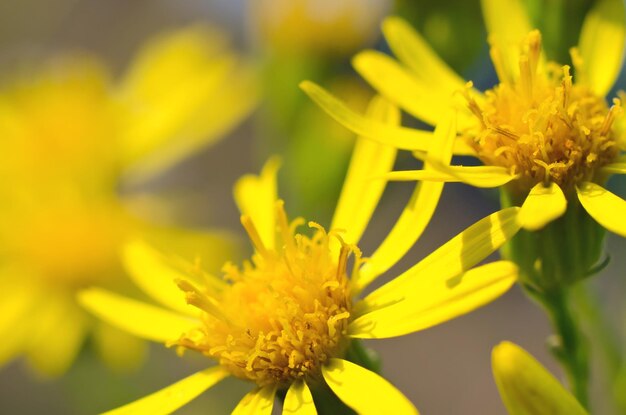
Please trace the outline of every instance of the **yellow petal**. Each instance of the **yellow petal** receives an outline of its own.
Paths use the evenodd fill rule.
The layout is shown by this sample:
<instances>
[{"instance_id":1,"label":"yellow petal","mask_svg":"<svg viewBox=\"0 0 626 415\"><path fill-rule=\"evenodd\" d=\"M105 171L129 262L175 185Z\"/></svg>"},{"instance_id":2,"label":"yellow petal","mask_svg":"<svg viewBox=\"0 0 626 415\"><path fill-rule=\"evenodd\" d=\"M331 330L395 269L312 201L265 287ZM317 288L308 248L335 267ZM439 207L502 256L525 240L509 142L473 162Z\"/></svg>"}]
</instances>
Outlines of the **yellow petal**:
<instances>
[{"instance_id":1,"label":"yellow petal","mask_svg":"<svg viewBox=\"0 0 626 415\"><path fill-rule=\"evenodd\" d=\"M389 382L377 374L348 361L340 359L332 358L321 368L324 379L333 392L347 405L360 414L364 415L395 414L393 415L418 414L417 410L409 400Z\"/></svg>"},{"instance_id":2,"label":"yellow petal","mask_svg":"<svg viewBox=\"0 0 626 415\"><path fill-rule=\"evenodd\" d=\"M276 390L275 386L271 385L256 389L247 394L239 403L230 415L271 415L273 407Z\"/></svg>"},{"instance_id":3,"label":"yellow petal","mask_svg":"<svg viewBox=\"0 0 626 415\"><path fill-rule=\"evenodd\" d=\"M594 92L601 96L605 96L612 87L617 79L623 61L626 32L626 19L623 0L601 0L596 2L586 17L582 27L579 42L579 47L583 66L582 71L586 81Z\"/></svg>"},{"instance_id":4,"label":"yellow petal","mask_svg":"<svg viewBox=\"0 0 626 415\"><path fill-rule=\"evenodd\" d=\"M602 173L610 175L615 174L626 174L626 163L614 163L606 165L599 169Z\"/></svg>"},{"instance_id":5,"label":"yellow petal","mask_svg":"<svg viewBox=\"0 0 626 415\"><path fill-rule=\"evenodd\" d=\"M213 289L223 289L226 283L213 275L207 275L206 272L219 273L225 262L230 261L241 251L238 240L239 236L227 231L217 230L208 231L204 230L200 231L169 226L157 226L148 223L136 232L135 240L139 238L159 251L167 254L172 265L178 268L189 278L191 273L196 273L200 270L200 275L196 275L196 279L208 282Z\"/></svg>"},{"instance_id":6,"label":"yellow petal","mask_svg":"<svg viewBox=\"0 0 626 415\"><path fill-rule=\"evenodd\" d=\"M519 208L511 207L492 214L480 220L459 234L401 275L371 293L362 301L360 306L362 311L370 311L390 305L400 300L399 295L405 292L415 292L414 286L421 284L420 278L431 278L435 275L442 280L446 280L464 273L483 260L515 235L520 228L517 218Z\"/></svg>"},{"instance_id":7,"label":"yellow petal","mask_svg":"<svg viewBox=\"0 0 626 415\"><path fill-rule=\"evenodd\" d=\"M224 263L231 259L235 251L234 236L224 232L198 232L173 228L157 228L153 226L140 232L147 242L140 239L131 240L123 248L122 257L125 267L135 282L143 291L162 304L179 312L194 316L198 315L197 309L187 305L184 294L173 281L180 278L200 284L213 291L219 292L228 285L224 280L204 270L220 270Z\"/></svg>"},{"instance_id":8,"label":"yellow petal","mask_svg":"<svg viewBox=\"0 0 626 415\"><path fill-rule=\"evenodd\" d=\"M426 182L418 183L409 202L403 211L393 228L360 271L359 276L354 288L357 292L367 286L377 277L393 266L413 245L425 229L433 215L443 189L443 183ZM434 142L428 154L433 160L438 160L444 163L449 163L452 155L452 148L456 133L456 118L450 113L449 116L437 126L433 138ZM432 171L432 165L428 161L424 167L425 171Z\"/></svg>"},{"instance_id":9,"label":"yellow petal","mask_svg":"<svg viewBox=\"0 0 626 415\"><path fill-rule=\"evenodd\" d=\"M179 279L186 279L186 276L170 265L162 254L142 241L136 240L127 244L124 248L122 257L126 269L136 285L158 302L178 312L193 316L198 315L197 309L186 303L184 294L174 282Z\"/></svg>"},{"instance_id":10,"label":"yellow petal","mask_svg":"<svg viewBox=\"0 0 626 415\"><path fill-rule=\"evenodd\" d=\"M302 380L298 380L290 386L287 392L283 406L283 415L289 414L308 415L316 415L317 411L313 401L313 398L309 389L305 382Z\"/></svg>"},{"instance_id":11,"label":"yellow petal","mask_svg":"<svg viewBox=\"0 0 626 415\"><path fill-rule=\"evenodd\" d=\"M402 150L426 152L432 139L432 132L424 131L410 128L396 127L369 119L351 110L342 102L321 87L309 81L300 82L300 88L329 115L345 127L359 135L381 143L390 145ZM476 155L475 151L462 140L456 140L454 144L454 155Z\"/></svg>"},{"instance_id":12,"label":"yellow petal","mask_svg":"<svg viewBox=\"0 0 626 415\"><path fill-rule=\"evenodd\" d=\"M429 273L417 276L410 287L405 287L387 295L389 305L361 316L349 324L349 333L352 337L365 338L383 338L399 336L428 328L470 312L494 300L504 293L515 283L518 273L516 264L506 261L498 261L472 269L458 276L441 278L440 274Z\"/></svg>"},{"instance_id":13,"label":"yellow petal","mask_svg":"<svg viewBox=\"0 0 626 415\"><path fill-rule=\"evenodd\" d=\"M468 184L475 187L486 188L498 187L507 183L516 178L516 176L510 174L506 168L497 166L440 166L435 165L434 169L426 170L395 171L384 175L385 178L392 181L410 181L419 180L443 182L460 182Z\"/></svg>"},{"instance_id":14,"label":"yellow petal","mask_svg":"<svg viewBox=\"0 0 626 415\"><path fill-rule=\"evenodd\" d=\"M234 187L234 197L241 213L246 216L250 217L265 247L271 249L275 248L276 226L277 177L277 174L280 163L277 158L270 158L264 166L259 176L250 174L245 175L238 180Z\"/></svg>"},{"instance_id":15,"label":"yellow petal","mask_svg":"<svg viewBox=\"0 0 626 415\"><path fill-rule=\"evenodd\" d=\"M542 414L565 415L586 415L587 413L571 394L537 361L529 354L518 346L509 342L502 342L492 350L492 367L494 378L503 401L510 415L533 415Z\"/></svg>"},{"instance_id":16,"label":"yellow petal","mask_svg":"<svg viewBox=\"0 0 626 415\"><path fill-rule=\"evenodd\" d=\"M585 182L576 187L578 198L581 203L590 216L606 229L619 235L626 237L626 221L623 219L626 218L626 201L595 183L589 182Z\"/></svg>"},{"instance_id":17,"label":"yellow petal","mask_svg":"<svg viewBox=\"0 0 626 415\"><path fill-rule=\"evenodd\" d=\"M39 372L44 375L53 377L62 375L72 364L83 342L87 327L87 316L75 303L73 298L68 294L51 294L44 305L39 308L34 320L36 329L31 328L27 353L29 363Z\"/></svg>"},{"instance_id":18,"label":"yellow petal","mask_svg":"<svg viewBox=\"0 0 626 415\"><path fill-rule=\"evenodd\" d=\"M428 225L440 198L444 183L432 182L421 182L416 185L409 201L392 229L387 235L381 244L363 266L355 283L354 290L357 294L399 261L421 235Z\"/></svg>"},{"instance_id":19,"label":"yellow petal","mask_svg":"<svg viewBox=\"0 0 626 415\"><path fill-rule=\"evenodd\" d=\"M440 58L416 30L411 27L404 19L392 16L385 19L382 25L384 35L393 53L421 79L431 83L431 88L437 86L439 95L449 96L456 91L464 89L466 82Z\"/></svg>"},{"instance_id":20,"label":"yellow petal","mask_svg":"<svg viewBox=\"0 0 626 415\"><path fill-rule=\"evenodd\" d=\"M375 181L368 178L373 174L384 174L392 169L397 152L395 148L360 137L355 144L351 160L331 225L331 229L342 229L346 231L342 236L347 243L357 244L361 237L373 213L384 190L386 183L382 181ZM378 96L371 101L368 110L368 117L396 125L400 123L400 114L397 108L382 98Z\"/></svg>"},{"instance_id":21,"label":"yellow petal","mask_svg":"<svg viewBox=\"0 0 626 415\"><path fill-rule=\"evenodd\" d=\"M195 78L201 76L204 69L211 66L216 59L228 54L228 40L223 33L203 25L194 25L182 29L162 34L149 40L135 56L125 75L119 89L122 94L144 97L159 97L164 101L163 90L174 90L177 84L159 85L164 79L171 79L176 82L183 82L190 77ZM174 79L182 75L184 79Z\"/></svg>"},{"instance_id":22,"label":"yellow petal","mask_svg":"<svg viewBox=\"0 0 626 415\"><path fill-rule=\"evenodd\" d=\"M119 91L119 100L127 115L121 128L125 133L122 142L125 146L127 163L149 155L132 173L144 176L163 169L202 146L215 141L226 133L256 106L258 95L257 84L249 69L244 67L233 54L228 51L222 36L206 27L197 25L162 36L149 43L139 54L133 63Z\"/></svg>"},{"instance_id":23,"label":"yellow petal","mask_svg":"<svg viewBox=\"0 0 626 415\"><path fill-rule=\"evenodd\" d=\"M482 11L489 36L489 40L496 52L503 66L504 73L497 72L499 76L505 76L505 79L499 79L503 82L509 82L519 77L519 61L521 44L524 39L532 29L530 22L523 5L520 0L481 0ZM495 61L496 67L499 65Z\"/></svg>"},{"instance_id":24,"label":"yellow petal","mask_svg":"<svg viewBox=\"0 0 626 415\"><path fill-rule=\"evenodd\" d=\"M462 139L458 139L454 141L453 154L459 156L471 156L476 157L477 155L476 151L463 140Z\"/></svg>"},{"instance_id":25,"label":"yellow petal","mask_svg":"<svg viewBox=\"0 0 626 415\"><path fill-rule=\"evenodd\" d=\"M355 56L353 60L353 65L357 72L381 94L417 118L431 125L436 125L450 109L455 97L463 98L451 91L439 95L437 90L433 90L431 80L420 81L413 74L409 73L390 57L377 51L364 51ZM469 125L468 120L471 114L463 113L461 118L463 126Z\"/></svg>"},{"instance_id":26,"label":"yellow petal","mask_svg":"<svg viewBox=\"0 0 626 415\"><path fill-rule=\"evenodd\" d=\"M483 15L489 36L497 36L507 43L518 45L532 29L529 19L523 4L520 0L481 0L481 4Z\"/></svg>"},{"instance_id":27,"label":"yellow petal","mask_svg":"<svg viewBox=\"0 0 626 415\"><path fill-rule=\"evenodd\" d=\"M0 284L0 303L2 306L2 318L0 318L0 337L2 340L0 343L0 366L15 357L28 345L28 340L33 336L29 326L33 323L37 324L38 310L45 302L45 298L43 295L43 287L38 286L20 281L11 274ZM17 272L14 270L9 273Z\"/></svg>"},{"instance_id":28,"label":"yellow petal","mask_svg":"<svg viewBox=\"0 0 626 415\"><path fill-rule=\"evenodd\" d=\"M0 342L0 366L4 365L8 362L17 357L24 349L25 345L27 345L31 335L25 323L26 319L21 319L18 324L15 324L15 327L8 336L4 337L2 342Z\"/></svg>"},{"instance_id":29,"label":"yellow petal","mask_svg":"<svg viewBox=\"0 0 626 415\"><path fill-rule=\"evenodd\" d=\"M534 186L525 200L520 210L518 218L523 228L532 231L538 230L542 228L547 224L563 215L567 208L567 201L561 188L553 182L547 187L540 183Z\"/></svg>"},{"instance_id":30,"label":"yellow petal","mask_svg":"<svg viewBox=\"0 0 626 415\"><path fill-rule=\"evenodd\" d=\"M124 297L100 288L91 288L79 292L78 297L80 304L101 319L110 324L134 335L145 339L160 342L167 342L176 340L184 333L198 326L199 320L190 319L158 307Z\"/></svg>"},{"instance_id":31,"label":"yellow petal","mask_svg":"<svg viewBox=\"0 0 626 415\"><path fill-rule=\"evenodd\" d=\"M115 327L103 322L99 322L94 327L93 337L95 348L100 358L112 369L118 372L127 372L132 371L141 367L145 360L147 349L147 342Z\"/></svg>"},{"instance_id":32,"label":"yellow petal","mask_svg":"<svg viewBox=\"0 0 626 415\"><path fill-rule=\"evenodd\" d=\"M22 281L14 275L8 275L7 278L0 279L0 303L2 306L2 318L0 318L0 338L4 338L9 337L9 333L20 320L26 316L32 313L34 308L42 303L45 290L41 286ZM14 270L8 272L12 274L20 271ZM0 341L0 349L2 346Z\"/></svg>"},{"instance_id":33,"label":"yellow petal","mask_svg":"<svg viewBox=\"0 0 626 415\"><path fill-rule=\"evenodd\" d=\"M101 415L166 415L171 413L186 404L217 383L228 376L228 372L218 366L196 373L173 384L159 391L126 405L107 412Z\"/></svg>"},{"instance_id":34,"label":"yellow petal","mask_svg":"<svg viewBox=\"0 0 626 415\"><path fill-rule=\"evenodd\" d=\"M394 127L384 123L367 118L349 109L346 105L319 86L309 81L305 81L300 84L301 89L327 113L342 125L360 136L364 137L404 150L412 150L426 151L432 139L432 133L418 130L399 127Z\"/></svg>"}]
</instances>

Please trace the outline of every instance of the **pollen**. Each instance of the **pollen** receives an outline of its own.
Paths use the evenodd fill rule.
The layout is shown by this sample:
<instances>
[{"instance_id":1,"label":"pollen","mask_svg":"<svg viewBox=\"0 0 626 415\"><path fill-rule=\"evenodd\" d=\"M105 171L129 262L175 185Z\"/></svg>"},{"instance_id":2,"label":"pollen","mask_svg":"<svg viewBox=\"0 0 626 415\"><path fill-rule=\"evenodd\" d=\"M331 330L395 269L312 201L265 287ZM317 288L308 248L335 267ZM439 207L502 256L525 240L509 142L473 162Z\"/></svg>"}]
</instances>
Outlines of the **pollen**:
<instances>
[{"instance_id":1,"label":"pollen","mask_svg":"<svg viewBox=\"0 0 626 415\"><path fill-rule=\"evenodd\" d=\"M224 278L227 282L222 289L209 292L200 290L189 281L179 281L179 286L186 294L188 302L202 310L202 326L185 334L175 343L181 351L192 349L217 360L236 377L253 381L261 386L271 384L286 385L297 379L304 378L310 381L319 378L321 366L331 357L340 357L347 346L346 331L351 308L350 281L346 271L349 258L353 254L357 271L361 253L356 247L344 244L336 231L327 232L318 224L310 222L311 237L297 232L298 227L305 222L298 218L289 224L281 202L277 203L279 243L276 248L264 246L250 217L241 218L257 252L241 268L228 263L224 268ZM330 246L333 237L342 243L339 254L332 256Z\"/></svg>"},{"instance_id":2,"label":"pollen","mask_svg":"<svg viewBox=\"0 0 626 415\"><path fill-rule=\"evenodd\" d=\"M519 75L516 80L507 77L504 63L495 45L491 49L492 59L501 83L485 93L485 99L478 103L470 94L469 87L465 94L469 108L477 120L476 124L462 132L462 136L476 151L479 157L485 164L505 167L520 178L516 181L522 191L527 191L536 184L555 182L568 194L572 193L577 182L593 179L598 168L611 162L618 156L619 150L613 126L615 119L622 114L621 102L615 98L612 106L608 106L603 98L593 93L586 85L574 83L569 67L550 62L541 66L541 36L537 30L528 35L523 44L519 60ZM582 62L574 48L572 55L578 74L583 74Z\"/></svg>"}]
</instances>

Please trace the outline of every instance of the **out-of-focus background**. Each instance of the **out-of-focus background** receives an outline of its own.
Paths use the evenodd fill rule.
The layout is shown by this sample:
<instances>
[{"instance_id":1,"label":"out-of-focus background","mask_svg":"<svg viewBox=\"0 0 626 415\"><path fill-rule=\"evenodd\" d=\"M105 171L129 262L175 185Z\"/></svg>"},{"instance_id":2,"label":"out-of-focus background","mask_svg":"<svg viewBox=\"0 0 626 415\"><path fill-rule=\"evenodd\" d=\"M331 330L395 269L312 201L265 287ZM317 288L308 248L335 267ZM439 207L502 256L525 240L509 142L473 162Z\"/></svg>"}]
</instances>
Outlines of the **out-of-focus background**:
<instances>
[{"instance_id":1,"label":"out-of-focus background","mask_svg":"<svg viewBox=\"0 0 626 415\"><path fill-rule=\"evenodd\" d=\"M283 153L280 189L290 213L328 224L351 146L351 135L331 123L310 122L326 117L306 99L296 83L306 77L334 90L332 85L344 85L338 93L359 107L370 93L349 68L349 56L366 46L386 49L379 30L380 19L395 7L415 24L449 63L482 86L493 81L478 1L404 1L394 5L383 0L354 1L347 16L359 22L353 31L346 24L315 29L313 25L282 26L277 32L263 32L263 25L271 25L291 2L267 0L251 6L245 0L107 0L0 1L0 83L21 67L35 65L58 53L78 52L98 55L119 75L143 42L152 35L198 22L216 25L230 35L235 46L248 55L266 85L259 109L224 139L138 187L123 188L123 192L141 192L180 198L166 216L171 222L191 227L228 229L244 238L230 188L243 173L258 172L265 158L272 153ZM401 338L368 342L382 357L384 375L409 397L423 414L503 414L504 410L491 375L490 349L502 340L511 340L523 346L556 374L561 376L546 347L550 327L539 307L528 300L517 287L491 305L443 325ZM183 359L161 345L152 345L145 365L132 374L113 373L85 350L65 376L54 380L40 379L18 359L0 370L0 414L91 414L110 409L150 393L204 367L204 358L189 354ZM499 208L495 195L460 185L448 185L432 223L416 246L388 275L402 271L467 226ZM612 262L593 284L615 326L624 328L624 279L626 241L610 235L607 243ZM413 184L390 184L360 248L367 254L386 233L412 193ZM228 414L247 388L238 381L226 381L179 411L183 414ZM288 30L320 30L301 41L322 44L301 46L290 44L296 36ZM303 9L323 21L333 14L319 5ZM397 161L403 168L415 164L406 154ZM331 9L342 2L321 2Z\"/></svg>"}]
</instances>

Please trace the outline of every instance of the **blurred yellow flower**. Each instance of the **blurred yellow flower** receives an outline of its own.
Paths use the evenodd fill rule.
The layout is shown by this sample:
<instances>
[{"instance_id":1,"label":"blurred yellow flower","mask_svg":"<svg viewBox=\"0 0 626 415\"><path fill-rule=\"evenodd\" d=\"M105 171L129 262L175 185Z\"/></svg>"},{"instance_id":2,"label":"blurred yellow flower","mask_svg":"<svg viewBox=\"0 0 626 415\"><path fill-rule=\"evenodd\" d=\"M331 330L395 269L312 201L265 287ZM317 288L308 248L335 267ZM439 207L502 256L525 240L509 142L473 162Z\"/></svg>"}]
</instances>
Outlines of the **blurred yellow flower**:
<instances>
[{"instance_id":1,"label":"blurred yellow flower","mask_svg":"<svg viewBox=\"0 0 626 415\"><path fill-rule=\"evenodd\" d=\"M397 150L366 139L358 139L329 232L317 223L309 222L310 233L300 233L297 228L306 222L300 218L288 222L281 200L277 200L276 161L268 161L260 176L246 175L238 181L233 192L242 213L241 220L255 249L254 255L240 267L226 264L223 278L208 275L193 265L179 266L142 242L131 243L126 250L126 263L137 284L156 300L173 311L129 299L102 289L89 289L80 293L81 303L99 317L138 336L178 347L179 352L191 349L219 362L217 366L204 370L149 396L112 411L107 414L165 414L174 411L227 376L232 376L255 383L256 388L243 398L233 414L271 414L277 390L286 391L283 413L316 413L313 397L318 389L328 387L348 406L361 414L418 413L412 404L386 380L367 369L345 359L353 339L389 338L425 329L466 313L500 296L516 281L517 269L511 262L499 261L475 267L517 231L517 208L511 208L482 219L399 276L359 300L359 294L400 259L413 244L430 219L441 192L440 184L421 187L390 233L369 259L363 259L357 244L369 221L385 187L384 181L370 181L363 174L384 174L392 168ZM428 154L442 162L450 158L455 131L453 119L441 124L434 133L438 139ZM398 124L400 112L381 98L374 98L367 115L384 123Z\"/></svg>"},{"instance_id":2,"label":"blurred yellow flower","mask_svg":"<svg viewBox=\"0 0 626 415\"><path fill-rule=\"evenodd\" d=\"M251 26L262 42L270 48L284 54L311 55L319 54L326 55L350 53L368 42L372 42L376 36L376 26L389 7L389 0L346 0L339 2L328 0L250 0L248 4Z\"/></svg>"},{"instance_id":3,"label":"blurred yellow flower","mask_svg":"<svg viewBox=\"0 0 626 415\"><path fill-rule=\"evenodd\" d=\"M0 322L0 363L23 354L39 371L51 375L60 374L68 368L88 333L94 333L95 343L105 359L114 365L140 361L141 343L108 327L92 323L89 316L75 304L76 289L94 285L122 288L124 283L118 252L124 240L141 232L151 239L168 238L168 244L207 244L201 250L215 253L206 260L222 260L228 250L218 235L159 229L141 221L127 211L117 189L124 173L134 180L143 179L166 168L187 154L219 138L250 112L256 102L256 92L252 75L238 60L218 33L200 25L161 36L148 44L135 59L120 83L112 84L106 69L94 59L78 57L55 60L44 67L11 79L0 88L0 176L0 311L3 316Z\"/></svg>"},{"instance_id":4,"label":"blurred yellow flower","mask_svg":"<svg viewBox=\"0 0 626 415\"><path fill-rule=\"evenodd\" d=\"M582 28L578 47L571 50L577 78L573 83L569 67L547 62L541 50L541 37L538 31L533 32L520 0L483 0L482 4L491 46L491 55L500 83L484 93L476 90L453 71L434 53L420 35L399 18L390 17L382 24L386 39L401 63L377 51L363 51L355 57L353 63L357 71L381 94L424 122L435 125L443 119L453 101L459 109L459 140L455 147L455 154L471 155L480 159L486 166L457 166L435 165L431 171L402 171L387 175L392 180L415 180L458 181L481 187L504 187L515 203L523 202L520 218L525 229L538 230L565 213L568 203L580 203L593 219L611 231L626 237L626 202L601 186L611 174L626 174L624 127L618 118L622 111L620 100L614 99L610 108L603 99L616 80L622 63L626 26L623 1L619 0L599 0L588 14ZM325 110L353 131L401 148L421 152L428 148L430 134L424 131L385 128L352 112L315 85L306 82L303 87Z\"/></svg>"},{"instance_id":5,"label":"blurred yellow flower","mask_svg":"<svg viewBox=\"0 0 626 415\"><path fill-rule=\"evenodd\" d=\"M492 367L494 378L502 399L510 415L541 415L545 414L562 415L584 415L588 413L581 405L545 368L523 349L510 342L502 342L492 350Z\"/></svg>"}]
</instances>

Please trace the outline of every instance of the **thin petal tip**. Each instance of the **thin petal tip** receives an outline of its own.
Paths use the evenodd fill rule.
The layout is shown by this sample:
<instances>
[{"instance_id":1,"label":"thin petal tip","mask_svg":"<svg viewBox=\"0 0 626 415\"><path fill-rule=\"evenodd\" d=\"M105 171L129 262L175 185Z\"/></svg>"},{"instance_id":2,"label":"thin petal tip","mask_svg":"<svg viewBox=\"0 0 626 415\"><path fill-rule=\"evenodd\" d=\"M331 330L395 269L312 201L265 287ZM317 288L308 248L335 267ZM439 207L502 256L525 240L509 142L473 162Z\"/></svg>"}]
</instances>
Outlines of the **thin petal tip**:
<instances>
[{"instance_id":1,"label":"thin petal tip","mask_svg":"<svg viewBox=\"0 0 626 415\"><path fill-rule=\"evenodd\" d=\"M502 341L492 349L492 362L499 367L504 367L509 366L511 367L514 366L506 363L510 363L518 359L522 352L521 348L513 343L509 341Z\"/></svg>"},{"instance_id":2,"label":"thin petal tip","mask_svg":"<svg viewBox=\"0 0 626 415\"><path fill-rule=\"evenodd\" d=\"M315 83L309 80L303 80L298 84L299 88L306 92L310 91L312 89L316 89L314 88L319 87Z\"/></svg>"}]
</instances>

